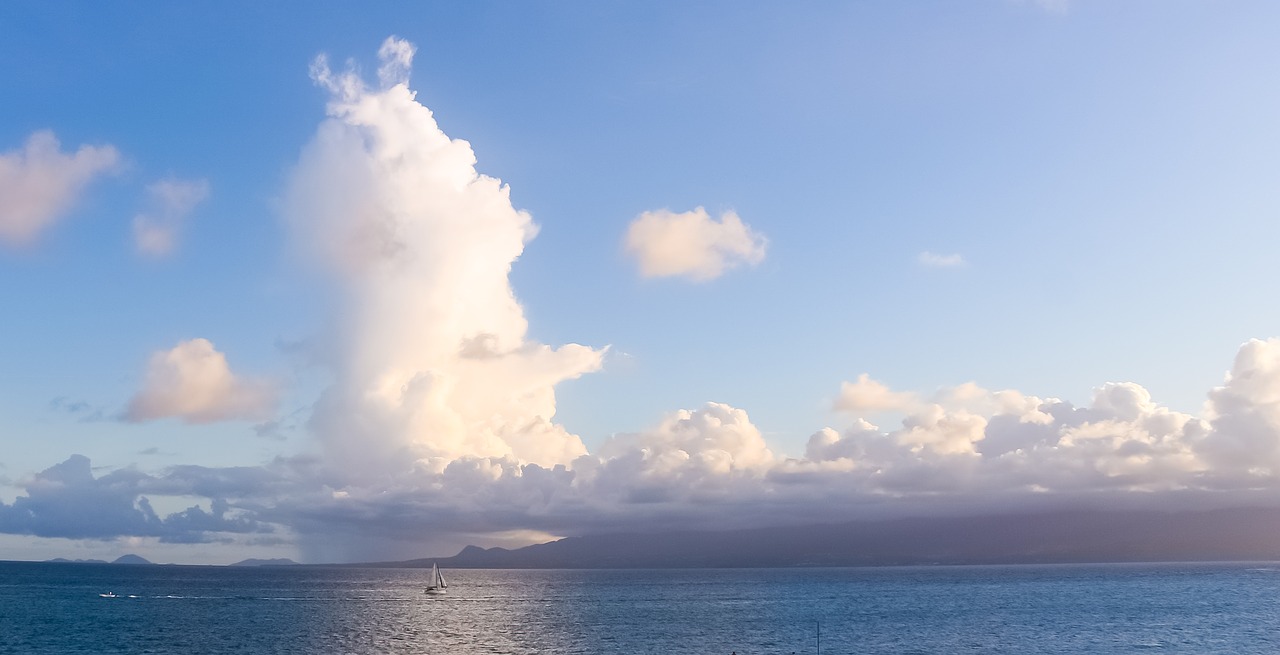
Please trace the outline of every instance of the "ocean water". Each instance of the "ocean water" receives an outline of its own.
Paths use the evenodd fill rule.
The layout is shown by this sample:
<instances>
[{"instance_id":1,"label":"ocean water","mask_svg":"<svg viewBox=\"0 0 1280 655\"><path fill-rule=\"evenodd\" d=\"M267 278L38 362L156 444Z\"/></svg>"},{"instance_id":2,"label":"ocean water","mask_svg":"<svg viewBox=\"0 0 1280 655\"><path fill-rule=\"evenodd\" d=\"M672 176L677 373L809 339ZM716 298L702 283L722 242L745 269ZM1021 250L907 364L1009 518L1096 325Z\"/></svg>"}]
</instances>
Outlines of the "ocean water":
<instances>
[{"instance_id":1,"label":"ocean water","mask_svg":"<svg viewBox=\"0 0 1280 655\"><path fill-rule=\"evenodd\" d=\"M1280 564L1176 564L869 568L862 569L553 571L449 570L449 594L435 598L421 594L430 570L406 569L245 568L18 563L0 563L0 653L33 654L105 653L300 654L542 653L621 654L661 653L738 654L818 653L820 633L822 653L874 654L1037 653L1072 654L1145 653L1280 653Z\"/></svg>"}]
</instances>

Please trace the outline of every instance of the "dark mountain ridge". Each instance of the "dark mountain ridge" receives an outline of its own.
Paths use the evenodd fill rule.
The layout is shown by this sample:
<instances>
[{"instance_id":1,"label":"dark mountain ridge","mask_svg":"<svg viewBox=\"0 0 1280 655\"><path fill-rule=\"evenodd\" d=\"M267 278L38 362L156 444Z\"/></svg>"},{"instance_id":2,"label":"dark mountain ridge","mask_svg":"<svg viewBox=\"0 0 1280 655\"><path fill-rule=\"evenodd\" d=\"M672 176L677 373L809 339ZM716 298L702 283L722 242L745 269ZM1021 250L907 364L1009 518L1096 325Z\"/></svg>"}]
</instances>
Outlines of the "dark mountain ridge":
<instances>
[{"instance_id":1,"label":"dark mountain ridge","mask_svg":"<svg viewBox=\"0 0 1280 655\"><path fill-rule=\"evenodd\" d=\"M288 558L274 558L266 559L250 558L228 565L235 567L261 567L284 566L298 566L298 563Z\"/></svg>"},{"instance_id":2,"label":"dark mountain ridge","mask_svg":"<svg viewBox=\"0 0 1280 655\"><path fill-rule=\"evenodd\" d=\"M1129 511L1068 511L971 517L895 519L797 527L655 533L621 533L573 537L517 549L466 547L455 556L370 564L365 566L430 567L434 562L445 568L665 568L877 566L896 565L1188 561L1280 561L1280 508L1241 508L1189 512Z\"/></svg>"},{"instance_id":3,"label":"dark mountain ridge","mask_svg":"<svg viewBox=\"0 0 1280 655\"><path fill-rule=\"evenodd\" d=\"M98 559L78 559L72 560L64 558L55 558L50 560L46 560L46 563L64 563L87 564L105 564L144 565L152 565L153 563L135 554L126 554L110 562Z\"/></svg>"},{"instance_id":4,"label":"dark mountain ridge","mask_svg":"<svg viewBox=\"0 0 1280 655\"><path fill-rule=\"evenodd\" d=\"M137 565L151 565L154 563L136 554L125 554L110 563L114 564Z\"/></svg>"}]
</instances>

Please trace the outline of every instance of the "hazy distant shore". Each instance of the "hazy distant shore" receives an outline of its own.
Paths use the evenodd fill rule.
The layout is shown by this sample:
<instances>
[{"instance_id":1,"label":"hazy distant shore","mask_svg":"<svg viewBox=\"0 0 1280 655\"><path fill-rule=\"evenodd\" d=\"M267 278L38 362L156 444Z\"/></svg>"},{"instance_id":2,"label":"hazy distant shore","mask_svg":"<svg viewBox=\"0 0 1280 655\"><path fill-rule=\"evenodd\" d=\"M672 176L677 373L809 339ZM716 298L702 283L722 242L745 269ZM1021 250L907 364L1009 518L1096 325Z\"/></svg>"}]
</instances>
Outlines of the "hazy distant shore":
<instances>
[{"instance_id":1,"label":"hazy distant shore","mask_svg":"<svg viewBox=\"0 0 1280 655\"><path fill-rule=\"evenodd\" d=\"M617 568L749 568L923 565L1261 561L1280 560L1280 509L1222 509L1192 512L1131 511L1115 512L1073 511L970 517L902 519L777 528L764 528L710 532L625 533L576 537L516 549L467 547L454 556L359 564L377 567L430 567L433 563L452 568L553 568L576 569Z\"/></svg>"},{"instance_id":2,"label":"hazy distant shore","mask_svg":"<svg viewBox=\"0 0 1280 655\"><path fill-rule=\"evenodd\" d=\"M1133 511L1105 512L1073 511L969 517L902 519L725 531L686 531L655 533L619 533L573 537L514 549L468 546L453 555L394 561L298 563L288 558L245 559L226 566L241 567L281 567L308 566L429 568L433 563L448 568L505 569L748 568L835 567L938 565L1280 561L1280 509L1250 508L1187 512ZM124 555L110 564L145 565L153 563L135 555ZM106 560L71 560L59 558L48 562L106 564Z\"/></svg>"}]
</instances>

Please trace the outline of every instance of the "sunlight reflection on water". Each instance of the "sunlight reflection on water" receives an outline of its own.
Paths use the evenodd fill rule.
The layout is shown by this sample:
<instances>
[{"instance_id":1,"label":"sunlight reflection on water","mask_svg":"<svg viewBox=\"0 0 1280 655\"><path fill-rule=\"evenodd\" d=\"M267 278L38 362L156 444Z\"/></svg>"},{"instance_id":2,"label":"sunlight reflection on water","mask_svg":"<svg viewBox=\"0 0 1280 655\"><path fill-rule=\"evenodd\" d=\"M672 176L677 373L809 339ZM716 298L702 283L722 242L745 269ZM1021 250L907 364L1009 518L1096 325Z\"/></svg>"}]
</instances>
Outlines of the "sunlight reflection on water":
<instances>
[{"instance_id":1,"label":"sunlight reflection on water","mask_svg":"<svg viewBox=\"0 0 1280 655\"><path fill-rule=\"evenodd\" d=\"M823 653L1125 653L1146 650L1183 653L1275 653L1280 629L1280 575L1256 565L1166 565L754 570L503 571L451 570L449 594L433 597L422 594L429 571L405 569L259 569L0 563L0 651L37 654L88 651L162 653L509 653L740 653L814 653L819 620Z\"/></svg>"}]
</instances>

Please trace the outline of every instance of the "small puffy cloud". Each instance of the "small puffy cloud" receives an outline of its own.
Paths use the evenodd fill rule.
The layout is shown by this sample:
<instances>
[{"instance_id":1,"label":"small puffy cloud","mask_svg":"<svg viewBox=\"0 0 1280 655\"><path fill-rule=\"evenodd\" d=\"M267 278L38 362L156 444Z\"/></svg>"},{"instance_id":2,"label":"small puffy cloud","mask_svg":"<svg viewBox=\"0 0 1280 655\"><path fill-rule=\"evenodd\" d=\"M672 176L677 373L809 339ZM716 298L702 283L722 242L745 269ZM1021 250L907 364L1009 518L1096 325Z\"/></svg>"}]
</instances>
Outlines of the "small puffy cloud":
<instances>
[{"instance_id":1,"label":"small puffy cloud","mask_svg":"<svg viewBox=\"0 0 1280 655\"><path fill-rule=\"evenodd\" d=\"M16 246L32 243L39 234L68 212L91 181L117 167L120 157L113 146L81 146L74 154L61 152L59 141L51 131L40 131L30 135L23 149L0 153L0 240Z\"/></svg>"},{"instance_id":2,"label":"small puffy cloud","mask_svg":"<svg viewBox=\"0 0 1280 655\"><path fill-rule=\"evenodd\" d=\"M698 281L714 280L728 270L743 264L754 265L764 260L768 241L744 223L736 213L728 210L716 221L701 206L692 211L677 213L665 209L641 213L629 226L625 242L625 250L635 258L643 277L686 277Z\"/></svg>"},{"instance_id":3,"label":"small puffy cloud","mask_svg":"<svg viewBox=\"0 0 1280 655\"><path fill-rule=\"evenodd\" d=\"M734 471L756 471L768 468L775 459L757 427L753 425L745 411L725 404L711 402L696 410L680 410L668 416L655 429L641 433L615 436L601 447L600 456L606 460L623 458L643 453L646 475L664 474L691 466L710 473L728 474Z\"/></svg>"},{"instance_id":4,"label":"small puffy cloud","mask_svg":"<svg viewBox=\"0 0 1280 655\"><path fill-rule=\"evenodd\" d=\"M135 216L133 223L133 232L136 248L142 253L154 256L162 256L171 253L175 247L179 230L184 219L196 206L208 197L209 187L207 180L185 180L167 179L147 186L149 209Z\"/></svg>"},{"instance_id":5,"label":"small puffy cloud","mask_svg":"<svg viewBox=\"0 0 1280 655\"><path fill-rule=\"evenodd\" d=\"M919 265L929 268L952 268L965 266L967 263L963 256L958 253L946 254L939 254L928 251L924 251L917 255L916 260Z\"/></svg>"},{"instance_id":6,"label":"small puffy cloud","mask_svg":"<svg viewBox=\"0 0 1280 655\"><path fill-rule=\"evenodd\" d=\"M833 404L835 410L857 413L861 412L870 413L886 411L904 411L917 406L921 402L914 393L906 392L894 392L884 384L870 378L868 374L862 373L855 382L842 382L840 393Z\"/></svg>"},{"instance_id":7,"label":"small puffy cloud","mask_svg":"<svg viewBox=\"0 0 1280 655\"><path fill-rule=\"evenodd\" d=\"M156 353L151 357L143 387L131 401L126 412L127 420L137 422L169 417L177 417L188 423L206 423L227 420L262 420L272 413L276 400L275 388L267 382L240 378L232 373L224 356L208 340L197 338L180 343L171 350Z\"/></svg>"}]
</instances>

